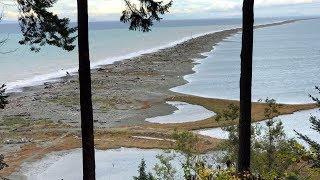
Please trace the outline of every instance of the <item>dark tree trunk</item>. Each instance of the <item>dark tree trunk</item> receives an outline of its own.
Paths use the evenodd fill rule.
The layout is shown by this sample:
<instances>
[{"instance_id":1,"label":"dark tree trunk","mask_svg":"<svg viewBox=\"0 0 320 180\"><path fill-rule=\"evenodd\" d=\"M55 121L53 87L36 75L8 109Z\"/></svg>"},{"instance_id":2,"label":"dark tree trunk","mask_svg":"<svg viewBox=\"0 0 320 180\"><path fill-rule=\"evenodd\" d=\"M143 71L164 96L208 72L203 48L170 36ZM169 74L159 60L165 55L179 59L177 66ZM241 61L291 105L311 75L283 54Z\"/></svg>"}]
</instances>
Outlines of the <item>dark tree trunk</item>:
<instances>
[{"instance_id":1,"label":"dark tree trunk","mask_svg":"<svg viewBox=\"0 0 320 180\"><path fill-rule=\"evenodd\" d=\"M253 43L253 36L254 14L254 0L243 0L243 30L242 39L241 62L241 66L240 89L240 113L239 136L238 172L250 171L250 158L251 136L251 97L252 75L252 65Z\"/></svg>"},{"instance_id":2,"label":"dark tree trunk","mask_svg":"<svg viewBox=\"0 0 320 180\"><path fill-rule=\"evenodd\" d=\"M87 0L77 0L78 14L78 40L79 62L79 72L80 94L81 118L82 139L83 159L83 180L95 180L95 160L94 147L93 116L92 103L91 84L90 61L89 57L88 22L88 11Z\"/></svg>"}]
</instances>

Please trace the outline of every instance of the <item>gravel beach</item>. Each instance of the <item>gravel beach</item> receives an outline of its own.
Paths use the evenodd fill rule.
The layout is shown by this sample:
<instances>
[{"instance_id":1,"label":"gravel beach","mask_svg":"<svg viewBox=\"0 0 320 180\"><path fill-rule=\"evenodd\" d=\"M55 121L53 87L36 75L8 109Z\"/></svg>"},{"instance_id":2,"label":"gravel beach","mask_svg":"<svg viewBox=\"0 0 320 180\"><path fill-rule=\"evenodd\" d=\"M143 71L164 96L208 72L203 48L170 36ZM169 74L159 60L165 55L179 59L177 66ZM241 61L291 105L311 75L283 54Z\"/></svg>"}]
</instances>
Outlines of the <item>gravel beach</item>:
<instances>
[{"instance_id":1,"label":"gravel beach","mask_svg":"<svg viewBox=\"0 0 320 180\"><path fill-rule=\"evenodd\" d=\"M194 38L172 47L160 50L154 53L146 54L134 58L121 61L92 70L92 81L93 97L94 119L96 127L114 127L144 124L146 118L169 114L173 112L176 108L165 103L166 99L179 94L173 92L168 89L187 83L183 78L184 75L193 73L194 59L204 57L201 53L211 51L216 44L222 41L226 38L240 32L239 28L209 34ZM49 120L57 122L64 122L77 127L80 126L78 75L61 78L58 82L50 83L45 83L41 86L30 87L24 88L24 92L11 94L9 100L9 104L6 109L0 111L0 115L3 120L7 118L16 116L30 120ZM295 21L285 21L283 22L257 26L256 28L279 25Z\"/></svg>"},{"instance_id":2,"label":"gravel beach","mask_svg":"<svg viewBox=\"0 0 320 180\"><path fill-rule=\"evenodd\" d=\"M163 49L156 52L102 66L92 70L92 81L95 130L95 148L103 150L123 147L149 149L171 149L175 146L172 142L172 135L175 130L192 131L229 125L215 121L215 116L200 121L171 124L158 124L145 121L144 119L171 114L177 109L166 101L178 101L198 105L218 114L229 105L239 103L238 101L191 96L170 91L171 88L188 83L182 76L194 73L195 59L204 58L203 53L211 51L216 44L237 33L241 32L241 27L209 34L194 38L172 47ZM53 82L47 82L40 86L27 87L20 92L10 94L8 106L4 110L0 110L0 152L6 156L5 162L9 162L9 167L3 170L0 176L8 176L14 172L18 172L23 162L36 161L53 152L81 148L80 117L78 75L68 75ZM212 151L219 144L220 140L215 138L198 135L200 137L197 146L200 152ZM280 114L290 114L297 111L315 108L315 104L302 104L298 105L284 105L280 110ZM253 119L257 121L263 120L263 110L266 105L262 103L253 103ZM295 20L256 26L256 28L261 28L295 22Z\"/></svg>"}]
</instances>

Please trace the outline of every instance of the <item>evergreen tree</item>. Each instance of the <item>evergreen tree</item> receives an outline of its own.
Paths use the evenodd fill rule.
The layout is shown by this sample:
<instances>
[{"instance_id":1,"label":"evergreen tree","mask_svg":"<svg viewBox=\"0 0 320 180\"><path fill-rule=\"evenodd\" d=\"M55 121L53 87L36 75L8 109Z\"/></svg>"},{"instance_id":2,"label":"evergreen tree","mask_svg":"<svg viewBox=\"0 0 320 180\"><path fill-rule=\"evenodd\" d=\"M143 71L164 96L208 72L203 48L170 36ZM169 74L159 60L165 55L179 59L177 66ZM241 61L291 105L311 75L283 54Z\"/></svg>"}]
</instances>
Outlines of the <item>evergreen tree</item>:
<instances>
[{"instance_id":1,"label":"evergreen tree","mask_svg":"<svg viewBox=\"0 0 320 180\"><path fill-rule=\"evenodd\" d=\"M78 35L75 35L77 28L73 27L70 27L68 18L60 18L56 15L48 11L57 0L17 0L20 14L19 21L22 33L24 38L18 43L23 44L30 45L32 51L38 52L42 46L47 44L59 47L65 50L70 51L75 48L74 42L78 36L79 70L80 100L82 138L83 160L83 179L90 180L95 180L95 174L94 140L93 121L92 97L91 86L90 57L89 51L88 18L88 0L77 0L78 24ZM152 0L139 0L141 6L138 8L128 0L125 0L126 4L126 7L120 20L124 22L130 22L130 30L140 30L144 32L150 31L150 28L153 24L154 20L158 21L161 19L159 15L166 13L171 5L171 2L167 4Z\"/></svg>"},{"instance_id":2,"label":"evergreen tree","mask_svg":"<svg viewBox=\"0 0 320 180\"><path fill-rule=\"evenodd\" d=\"M55 46L60 47L65 50L69 51L73 50L76 46L72 43L76 40L76 34L75 36L76 28L74 27L69 27L69 18L60 18L56 15L47 10L53 6L58 0L17 0L19 11L19 22L23 38L19 43L25 45L30 45L32 51L38 52L42 46L46 45L46 44Z\"/></svg>"},{"instance_id":3,"label":"evergreen tree","mask_svg":"<svg viewBox=\"0 0 320 180\"><path fill-rule=\"evenodd\" d=\"M155 179L151 173L147 173L146 170L146 164L144 158L143 160L142 158L141 163L139 166L139 171L138 169L139 176L135 177L132 178L135 180L155 180Z\"/></svg>"},{"instance_id":4,"label":"evergreen tree","mask_svg":"<svg viewBox=\"0 0 320 180\"><path fill-rule=\"evenodd\" d=\"M130 25L129 29L132 30L137 30L145 32L149 32L151 30L150 28L153 24L154 21L160 21L162 18L158 15L162 15L168 12L169 9L172 5L172 1L168 2L170 3L165 4L164 5L162 1L146 0L139 0L140 4L140 7L138 8L128 0L124 0L126 4L126 8L122 13L120 20L121 21L125 23L129 21Z\"/></svg>"},{"instance_id":5,"label":"evergreen tree","mask_svg":"<svg viewBox=\"0 0 320 180\"><path fill-rule=\"evenodd\" d=\"M307 136L300 133L296 132L302 140L304 140L310 146L313 153L310 155L312 163L312 166L316 168L320 168L320 144L311 138ZM311 116L310 119L310 123L312 124L311 128L319 133L320 133L320 119L314 116ZM320 107L320 99L311 95L309 95L316 104L317 102L318 107ZM318 86L315 87L315 88L318 92L320 95L320 87Z\"/></svg>"}]
</instances>

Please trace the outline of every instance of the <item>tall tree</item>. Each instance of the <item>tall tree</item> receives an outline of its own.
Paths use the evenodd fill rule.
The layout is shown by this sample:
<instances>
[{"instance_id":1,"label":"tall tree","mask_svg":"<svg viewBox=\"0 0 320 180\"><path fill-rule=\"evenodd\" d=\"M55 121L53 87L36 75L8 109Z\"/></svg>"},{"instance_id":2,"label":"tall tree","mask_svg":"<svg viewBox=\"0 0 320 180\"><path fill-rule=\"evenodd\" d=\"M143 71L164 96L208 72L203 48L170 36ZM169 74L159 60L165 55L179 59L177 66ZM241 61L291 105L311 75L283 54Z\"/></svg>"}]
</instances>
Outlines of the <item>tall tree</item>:
<instances>
[{"instance_id":1,"label":"tall tree","mask_svg":"<svg viewBox=\"0 0 320 180\"><path fill-rule=\"evenodd\" d=\"M20 14L19 20L24 39L20 41L20 44L27 44L31 46L31 50L37 52L41 49L39 48L47 44L57 46L69 51L73 50L76 47L72 44L76 38L75 34L76 28L69 27L69 19L65 18L60 19L57 15L47 11L47 9L52 7L57 0L17 0L19 6ZM87 0L77 0L78 22L78 42L79 64L80 101L81 113L82 144L83 154L83 179L88 180L95 180L95 167L94 144L93 115L92 104L91 81L89 47L88 24L88 5ZM120 20L126 23L126 22L130 23L130 30L140 30L144 32L148 32L153 24L153 21L160 21L161 19L159 15L162 15L167 12L172 3L171 1L167 4L163 4L163 1L145 0L139 0L140 4L139 8L128 0L124 0L126 7Z\"/></svg>"},{"instance_id":2,"label":"tall tree","mask_svg":"<svg viewBox=\"0 0 320 180\"><path fill-rule=\"evenodd\" d=\"M91 180L95 179L95 167L94 132L92 103L91 80L90 64L89 47L88 24L88 11L87 0L77 0L78 20L78 45L79 67L79 73L80 95L81 117L82 140L83 162L83 179L87 180Z\"/></svg>"},{"instance_id":3,"label":"tall tree","mask_svg":"<svg viewBox=\"0 0 320 180\"><path fill-rule=\"evenodd\" d=\"M239 141L238 164L238 172L242 173L245 171L250 171L250 158L251 136L251 97L252 75L252 67L253 45L253 37L254 15L254 0L243 0L243 15L242 19L243 23L242 32L242 39L241 62L241 66L240 89L240 111L239 134Z\"/></svg>"}]
</instances>

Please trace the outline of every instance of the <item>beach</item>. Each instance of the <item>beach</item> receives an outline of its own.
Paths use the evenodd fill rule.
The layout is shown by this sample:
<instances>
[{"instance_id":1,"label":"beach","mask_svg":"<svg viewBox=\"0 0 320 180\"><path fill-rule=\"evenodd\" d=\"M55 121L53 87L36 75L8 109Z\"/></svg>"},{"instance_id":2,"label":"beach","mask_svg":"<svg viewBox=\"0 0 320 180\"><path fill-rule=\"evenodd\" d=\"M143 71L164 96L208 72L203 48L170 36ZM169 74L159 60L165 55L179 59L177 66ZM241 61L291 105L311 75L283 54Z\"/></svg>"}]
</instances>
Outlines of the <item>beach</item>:
<instances>
[{"instance_id":1,"label":"beach","mask_svg":"<svg viewBox=\"0 0 320 180\"><path fill-rule=\"evenodd\" d=\"M230 104L238 104L237 100L231 100L197 97L171 91L170 89L187 83L183 76L194 73L193 68L196 64L195 59L206 58L203 54L210 51L219 43L227 38L240 32L241 28L235 28L205 35L188 40L175 46L159 50L159 51L120 61L108 65L104 65L92 70L92 78L94 121L96 132L96 149L105 149L125 147L169 149L174 146L171 135L174 129L189 130L196 130L229 125L228 123L217 123L213 116L200 121L168 124L159 124L146 121L144 119L172 114L177 108L165 102L170 101L183 102L204 107L214 113L218 114ZM25 87L22 92L10 93L9 103L5 110L0 111L2 122L0 126L1 142L6 142L0 148L8 160L10 167L4 170L4 174L8 175L18 170L22 162L41 159L45 154L56 151L76 149L80 147L80 117L78 77L76 74L63 77L39 86ZM199 143L199 152L206 152L214 149L220 140L213 138L199 135L201 139ZM283 105L280 110L280 114L290 114L296 111L316 108L315 104L301 104L297 105ZM266 105L262 103L253 103L253 114L255 122L264 120L263 109ZM256 28L262 28L296 22L296 20L282 22L256 26Z\"/></svg>"},{"instance_id":2,"label":"beach","mask_svg":"<svg viewBox=\"0 0 320 180\"><path fill-rule=\"evenodd\" d=\"M189 40L173 47L160 50L154 53L147 54L134 58L121 61L94 69L92 73L93 104L95 127L117 127L125 125L137 125L146 123L144 119L152 117L164 115L173 113L174 107L164 104L165 100L171 97L182 95L168 90L174 87L188 83L182 76L193 73L194 59L204 58L203 53L211 51L216 44L229 37L239 32L242 29L238 28L210 34ZM80 123L79 102L78 75L62 77L58 82L45 83L41 86L28 87L24 88L22 93L17 93L11 94L7 108L0 113L1 118L16 116L23 118L34 120L44 120L48 119L57 122L62 122L74 125L79 127ZM274 26L295 21L287 21L285 22L256 26L259 28L270 26Z\"/></svg>"}]
</instances>

